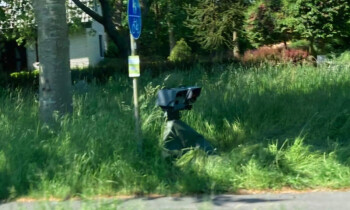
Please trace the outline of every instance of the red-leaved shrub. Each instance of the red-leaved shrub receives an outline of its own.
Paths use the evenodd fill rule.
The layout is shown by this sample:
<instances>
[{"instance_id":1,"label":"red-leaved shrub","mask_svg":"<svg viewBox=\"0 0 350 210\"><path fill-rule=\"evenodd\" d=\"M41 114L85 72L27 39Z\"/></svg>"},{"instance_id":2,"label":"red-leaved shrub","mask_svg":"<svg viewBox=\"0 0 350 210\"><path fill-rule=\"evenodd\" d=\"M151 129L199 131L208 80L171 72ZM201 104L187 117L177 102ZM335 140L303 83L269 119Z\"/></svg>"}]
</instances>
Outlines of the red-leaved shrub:
<instances>
[{"instance_id":1,"label":"red-leaved shrub","mask_svg":"<svg viewBox=\"0 0 350 210\"><path fill-rule=\"evenodd\" d=\"M302 62L307 59L308 55L309 56L308 52L303 50L297 49L288 49L283 51L283 58L285 62L301 63Z\"/></svg>"},{"instance_id":2,"label":"red-leaved shrub","mask_svg":"<svg viewBox=\"0 0 350 210\"><path fill-rule=\"evenodd\" d=\"M264 46L257 49L253 50L246 51L243 57L242 56L242 61L245 63L250 63L254 64L259 63L266 63L275 64L291 62L294 63L301 63L308 58L309 53L306 51L298 49L285 49L280 47L268 46Z\"/></svg>"},{"instance_id":3,"label":"red-leaved shrub","mask_svg":"<svg viewBox=\"0 0 350 210\"><path fill-rule=\"evenodd\" d=\"M246 51L243 57L243 62L248 63L255 63L270 62L277 63L281 62L282 58L281 50L280 49L276 49L269 47L260 47L259 49Z\"/></svg>"}]
</instances>

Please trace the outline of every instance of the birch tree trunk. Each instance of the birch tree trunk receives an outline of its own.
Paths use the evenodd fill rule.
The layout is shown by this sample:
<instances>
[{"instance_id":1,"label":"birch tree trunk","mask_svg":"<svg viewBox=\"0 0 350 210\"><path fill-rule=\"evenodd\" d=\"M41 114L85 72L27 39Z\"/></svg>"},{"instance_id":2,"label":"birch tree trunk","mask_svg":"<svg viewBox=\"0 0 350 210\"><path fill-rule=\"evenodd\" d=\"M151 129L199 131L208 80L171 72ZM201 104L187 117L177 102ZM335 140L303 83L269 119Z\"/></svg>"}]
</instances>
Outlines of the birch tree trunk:
<instances>
[{"instance_id":1,"label":"birch tree trunk","mask_svg":"<svg viewBox=\"0 0 350 210\"><path fill-rule=\"evenodd\" d=\"M40 68L39 96L40 102L39 108L40 118L46 124L51 125L54 121L54 113L56 113L60 116L73 112L72 103L72 97L69 50L68 30L65 0L32 0L35 14L36 21L38 25L38 45Z\"/></svg>"},{"instance_id":2,"label":"birch tree trunk","mask_svg":"<svg viewBox=\"0 0 350 210\"><path fill-rule=\"evenodd\" d=\"M176 44L175 40L174 31L173 25L169 19L167 22L168 26L168 30L169 44L169 55L170 55L172 51Z\"/></svg>"},{"instance_id":3,"label":"birch tree trunk","mask_svg":"<svg viewBox=\"0 0 350 210\"><path fill-rule=\"evenodd\" d=\"M239 48L237 40L238 36L237 35L237 31L234 31L233 34L233 41L234 45L233 52L233 57L235 58L239 58L240 54L239 56Z\"/></svg>"},{"instance_id":4,"label":"birch tree trunk","mask_svg":"<svg viewBox=\"0 0 350 210\"><path fill-rule=\"evenodd\" d=\"M174 32L174 25L172 21L172 15L173 17L172 10L172 2L173 1L169 0L167 2L167 9L168 14L166 19L167 19L168 30L169 46L169 55L170 55L172 51L176 44Z\"/></svg>"}]
</instances>

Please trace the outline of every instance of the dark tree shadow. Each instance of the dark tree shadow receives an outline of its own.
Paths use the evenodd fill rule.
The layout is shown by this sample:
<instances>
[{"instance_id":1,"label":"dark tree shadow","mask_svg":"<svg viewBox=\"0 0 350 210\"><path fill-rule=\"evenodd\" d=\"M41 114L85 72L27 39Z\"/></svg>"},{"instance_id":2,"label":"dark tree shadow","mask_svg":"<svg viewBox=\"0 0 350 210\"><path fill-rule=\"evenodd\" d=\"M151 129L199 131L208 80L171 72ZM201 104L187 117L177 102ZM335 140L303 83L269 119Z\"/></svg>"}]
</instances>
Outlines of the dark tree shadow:
<instances>
[{"instance_id":1,"label":"dark tree shadow","mask_svg":"<svg viewBox=\"0 0 350 210\"><path fill-rule=\"evenodd\" d=\"M244 137L240 138L236 135L228 136L220 135L215 139L208 139L221 151L228 152L240 145L248 145L261 144L265 146L269 144L272 140L282 146L286 139L294 139L297 137L304 137L304 143L311 146L311 150L328 153L334 151L336 152L339 163L349 166L350 147L348 146L350 142L350 82L346 82L339 84L325 85L312 89L312 91L286 91L283 93L278 93L272 90L257 94L243 95L238 92L237 95L224 99L213 92L207 92L194 107L195 115L201 116L201 120L215 125L217 130L222 133L226 133L224 120L231 124L239 123L241 129L244 133ZM223 103L215 103L215 107L206 106L211 101L223 101ZM215 91L226 91L224 89Z\"/></svg>"}]
</instances>

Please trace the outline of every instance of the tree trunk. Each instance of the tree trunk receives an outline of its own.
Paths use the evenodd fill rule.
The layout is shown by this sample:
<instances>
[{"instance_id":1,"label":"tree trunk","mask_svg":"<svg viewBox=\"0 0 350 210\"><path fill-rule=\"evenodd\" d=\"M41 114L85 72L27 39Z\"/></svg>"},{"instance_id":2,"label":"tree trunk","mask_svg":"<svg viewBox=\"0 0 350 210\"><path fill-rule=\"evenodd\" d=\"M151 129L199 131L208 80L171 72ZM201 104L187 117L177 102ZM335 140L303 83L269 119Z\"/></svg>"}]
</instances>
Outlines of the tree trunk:
<instances>
[{"instance_id":1,"label":"tree trunk","mask_svg":"<svg viewBox=\"0 0 350 210\"><path fill-rule=\"evenodd\" d=\"M315 38L313 37L311 37L310 42L309 51L310 55L314 56L315 58L316 54L314 46Z\"/></svg>"},{"instance_id":2,"label":"tree trunk","mask_svg":"<svg viewBox=\"0 0 350 210\"><path fill-rule=\"evenodd\" d=\"M239 58L239 48L237 40L238 35L237 37L237 33L235 30L233 33L233 41L234 45L233 50L233 57L235 58Z\"/></svg>"},{"instance_id":3,"label":"tree trunk","mask_svg":"<svg viewBox=\"0 0 350 210\"><path fill-rule=\"evenodd\" d=\"M54 114L56 113L60 116L73 112L72 103L71 76L70 71L69 43L68 36L68 27L66 17L66 12L65 1L59 0L33 0L33 6L38 27L38 46L40 66L39 96L40 102L39 107L41 120L48 125L52 125L54 122Z\"/></svg>"},{"instance_id":4,"label":"tree trunk","mask_svg":"<svg viewBox=\"0 0 350 210\"><path fill-rule=\"evenodd\" d=\"M148 15L149 11L150 4L149 6L150 1L148 0L139 0L142 11L142 16L145 17Z\"/></svg>"},{"instance_id":5,"label":"tree trunk","mask_svg":"<svg viewBox=\"0 0 350 210\"><path fill-rule=\"evenodd\" d=\"M172 14L173 15L171 10L172 8L172 4L171 0L168 0L167 5L167 9L168 9L167 13L168 13L166 20L167 19L168 30L169 44L169 55L170 55L172 50L175 46L176 43L174 33L174 25L171 19Z\"/></svg>"},{"instance_id":6,"label":"tree trunk","mask_svg":"<svg viewBox=\"0 0 350 210\"><path fill-rule=\"evenodd\" d=\"M284 38L283 42L284 46L284 50L285 48L287 51L288 47L287 42Z\"/></svg>"},{"instance_id":7,"label":"tree trunk","mask_svg":"<svg viewBox=\"0 0 350 210\"><path fill-rule=\"evenodd\" d=\"M99 0L101 5L102 13L103 26L104 26L106 32L114 43L118 46L120 53L121 57L126 58L129 54L129 47L128 42L129 44L128 36L123 36L116 28L116 27L113 22L112 15L112 10L111 6L107 0Z\"/></svg>"},{"instance_id":8,"label":"tree trunk","mask_svg":"<svg viewBox=\"0 0 350 210\"><path fill-rule=\"evenodd\" d=\"M123 14L123 0L116 0L115 3L115 11L114 11L112 16L113 20L114 23L116 28L118 31L123 30L122 22L123 16L122 18Z\"/></svg>"},{"instance_id":9,"label":"tree trunk","mask_svg":"<svg viewBox=\"0 0 350 210\"><path fill-rule=\"evenodd\" d=\"M155 18L157 23L159 23L161 20L160 15L159 6L158 2L155 2ZM156 24L155 33L155 38L158 39L161 29L160 26L161 28L160 24Z\"/></svg>"},{"instance_id":10,"label":"tree trunk","mask_svg":"<svg viewBox=\"0 0 350 210\"><path fill-rule=\"evenodd\" d=\"M168 19L167 23L168 25L168 29L169 45L169 53L171 54L172 49L174 48L176 43L175 42L174 30L173 25Z\"/></svg>"}]
</instances>

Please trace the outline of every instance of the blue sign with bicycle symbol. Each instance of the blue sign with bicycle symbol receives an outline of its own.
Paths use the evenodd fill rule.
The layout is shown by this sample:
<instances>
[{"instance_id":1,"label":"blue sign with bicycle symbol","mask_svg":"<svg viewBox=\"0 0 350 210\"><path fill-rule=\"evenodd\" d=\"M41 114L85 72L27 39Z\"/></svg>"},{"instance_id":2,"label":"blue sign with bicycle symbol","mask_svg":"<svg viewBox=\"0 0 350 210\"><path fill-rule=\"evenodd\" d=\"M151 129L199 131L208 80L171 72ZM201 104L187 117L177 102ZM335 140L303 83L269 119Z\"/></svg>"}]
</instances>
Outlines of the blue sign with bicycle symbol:
<instances>
[{"instance_id":1,"label":"blue sign with bicycle symbol","mask_svg":"<svg viewBox=\"0 0 350 210\"><path fill-rule=\"evenodd\" d=\"M134 38L134 39L138 39L140 37L141 31L142 22L141 19L141 10L139 2L139 0L129 0L128 5L128 20L130 32Z\"/></svg>"}]
</instances>

